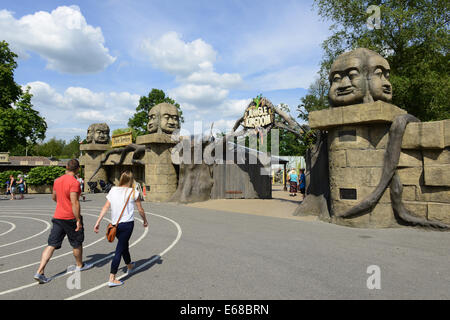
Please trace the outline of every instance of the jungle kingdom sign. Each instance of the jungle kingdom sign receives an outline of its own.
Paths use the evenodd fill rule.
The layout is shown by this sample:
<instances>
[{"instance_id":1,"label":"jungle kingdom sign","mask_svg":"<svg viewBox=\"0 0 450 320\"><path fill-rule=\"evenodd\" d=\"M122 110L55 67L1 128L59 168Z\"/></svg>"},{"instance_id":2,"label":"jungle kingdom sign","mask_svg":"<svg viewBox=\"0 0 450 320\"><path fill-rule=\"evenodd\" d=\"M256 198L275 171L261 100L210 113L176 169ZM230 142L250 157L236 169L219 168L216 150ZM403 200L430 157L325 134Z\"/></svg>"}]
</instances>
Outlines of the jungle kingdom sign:
<instances>
[{"instance_id":1,"label":"jungle kingdom sign","mask_svg":"<svg viewBox=\"0 0 450 320\"><path fill-rule=\"evenodd\" d=\"M132 140L132 132L128 132L126 133L115 135L112 136L112 146L113 148L118 147L126 146L133 143Z\"/></svg>"},{"instance_id":2,"label":"jungle kingdom sign","mask_svg":"<svg viewBox=\"0 0 450 320\"><path fill-rule=\"evenodd\" d=\"M246 128L265 128L273 124L274 124L274 112L272 104L265 98L259 96L250 103L245 112L243 122L243 126Z\"/></svg>"}]
</instances>

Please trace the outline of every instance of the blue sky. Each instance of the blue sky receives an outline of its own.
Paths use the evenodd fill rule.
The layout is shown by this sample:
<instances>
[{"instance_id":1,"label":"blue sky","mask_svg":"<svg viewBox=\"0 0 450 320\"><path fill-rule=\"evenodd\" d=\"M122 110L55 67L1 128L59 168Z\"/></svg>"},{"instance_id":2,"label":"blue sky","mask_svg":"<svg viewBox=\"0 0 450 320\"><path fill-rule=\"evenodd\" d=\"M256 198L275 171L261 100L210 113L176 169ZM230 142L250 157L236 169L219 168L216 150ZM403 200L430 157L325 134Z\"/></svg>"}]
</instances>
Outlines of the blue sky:
<instances>
[{"instance_id":1,"label":"blue sky","mask_svg":"<svg viewBox=\"0 0 450 320\"><path fill-rule=\"evenodd\" d=\"M152 88L162 89L180 104L185 118L184 128L192 133L195 121L202 121L205 130L214 122L215 129L226 131L243 113L250 99L261 93L275 104L284 103L289 105L294 116L297 105L316 76L322 54L321 44L329 35L329 24L321 20L312 6L312 1L201 0L131 1L29 1L18 0L14 1L0 1L0 40L6 40L20 57L15 74L16 82L24 86L29 85L33 94L33 104L48 121L47 138L70 139L77 135L84 137L90 123L107 122L112 129L127 127L128 118L134 113L140 96L147 95Z\"/></svg>"}]
</instances>

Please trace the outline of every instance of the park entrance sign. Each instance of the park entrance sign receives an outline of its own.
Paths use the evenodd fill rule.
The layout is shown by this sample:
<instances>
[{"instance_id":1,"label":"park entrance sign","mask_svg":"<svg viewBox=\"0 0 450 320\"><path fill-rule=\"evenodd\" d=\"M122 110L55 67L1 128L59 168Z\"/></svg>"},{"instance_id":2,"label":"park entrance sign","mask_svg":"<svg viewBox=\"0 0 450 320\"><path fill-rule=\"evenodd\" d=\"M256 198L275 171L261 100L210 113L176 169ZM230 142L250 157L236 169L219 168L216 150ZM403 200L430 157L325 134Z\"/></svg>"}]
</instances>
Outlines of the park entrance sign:
<instances>
[{"instance_id":1,"label":"park entrance sign","mask_svg":"<svg viewBox=\"0 0 450 320\"><path fill-rule=\"evenodd\" d=\"M243 123L243 127L249 129L261 128L265 128L270 126L274 124L274 112L272 104L266 99L259 96L251 102L247 108L244 115Z\"/></svg>"},{"instance_id":2,"label":"park entrance sign","mask_svg":"<svg viewBox=\"0 0 450 320\"><path fill-rule=\"evenodd\" d=\"M117 147L121 147L129 145L133 143L132 138L132 132L128 132L126 133L115 135L112 136L112 146L113 148Z\"/></svg>"}]
</instances>

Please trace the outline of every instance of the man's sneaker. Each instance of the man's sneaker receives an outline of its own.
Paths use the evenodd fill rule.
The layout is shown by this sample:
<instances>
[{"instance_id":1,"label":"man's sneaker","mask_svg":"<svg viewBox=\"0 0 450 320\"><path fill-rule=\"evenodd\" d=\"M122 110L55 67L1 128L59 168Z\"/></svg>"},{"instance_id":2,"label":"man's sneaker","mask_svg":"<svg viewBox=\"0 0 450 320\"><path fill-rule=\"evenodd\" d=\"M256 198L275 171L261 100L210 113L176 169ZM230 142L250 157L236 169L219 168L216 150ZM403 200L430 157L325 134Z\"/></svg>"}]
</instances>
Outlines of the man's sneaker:
<instances>
[{"instance_id":1,"label":"man's sneaker","mask_svg":"<svg viewBox=\"0 0 450 320\"><path fill-rule=\"evenodd\" d=\"M72 265L67 268L67 272L71 273L72 272L79 272L84 271L90 269L95 265L92 264L84 263L82 267L79 267L75 265Z\"/></svg>"},{"instance_id":2,"label":"man's sneaker","mask_svg":"<svg viewBox=\"0 0 450 320\"><path fill-rule=\"evenodd\" d=\"M45 275L37 273L34 275L34 279L40 283L38 284L44 284L49 282L51 280L47 278L46 279Z\"/></svg>"},{"instance_id":3,"label":"man's sneaker","mask_svg":"<svg viewBox=\"0 0 450 320\"><path fill-rule=\"evenodd\" d=\"M83 263L83 266L81 267L76 267L76 271L84 271L90 269L94 266L93 264Z\"/></svg>"}]
</instances>

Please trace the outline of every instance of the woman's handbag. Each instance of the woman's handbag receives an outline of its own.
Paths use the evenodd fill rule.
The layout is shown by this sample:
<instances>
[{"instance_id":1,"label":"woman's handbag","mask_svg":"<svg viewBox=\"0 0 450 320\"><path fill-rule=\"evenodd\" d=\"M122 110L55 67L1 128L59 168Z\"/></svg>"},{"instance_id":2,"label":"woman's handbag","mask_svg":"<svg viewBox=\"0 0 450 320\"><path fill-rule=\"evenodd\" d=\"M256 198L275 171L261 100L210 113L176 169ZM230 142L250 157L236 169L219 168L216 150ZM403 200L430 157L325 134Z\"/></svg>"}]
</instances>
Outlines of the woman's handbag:
<instances>
[{"instance_id":1,"label":"woman's handbag","mask_svg":"<svg viewBox=\"0 0 450 320\"><path fill-rule=\"evenodd\" d=\"M106 231L106 237L109 243L114 241L116 236L117 226L118 225L121 218L132 194L134 194L134 188L133 190L128 197L126 202L124 206L117 222L114 226L110 222L108 225Z\"/></svg>"}]
</instances>

